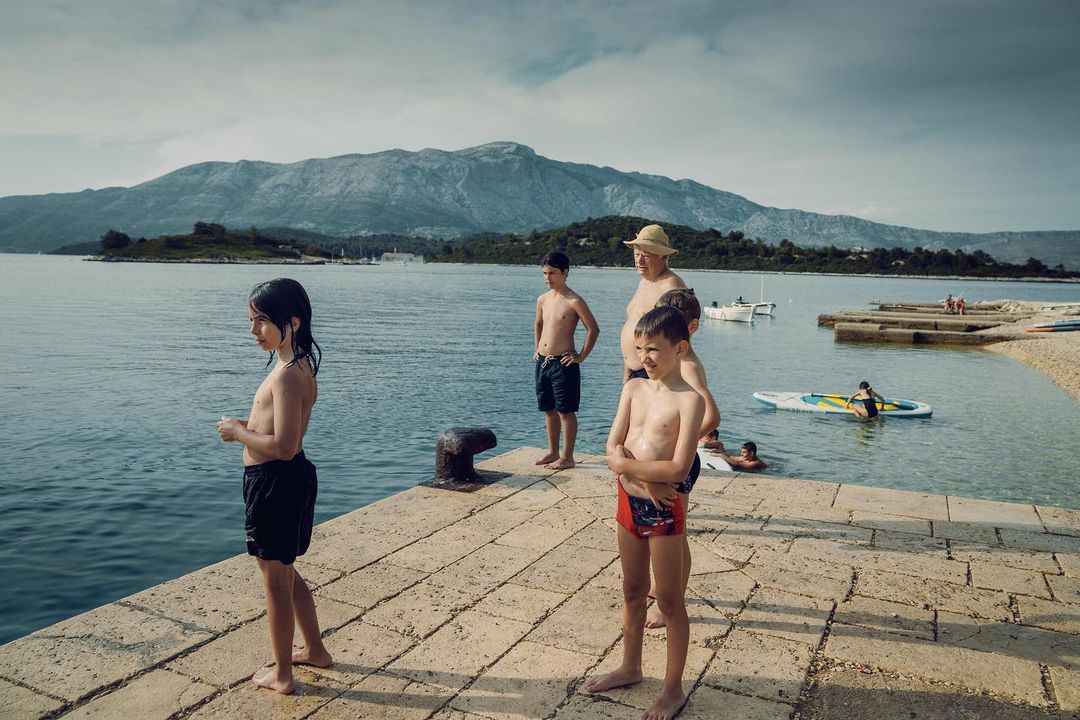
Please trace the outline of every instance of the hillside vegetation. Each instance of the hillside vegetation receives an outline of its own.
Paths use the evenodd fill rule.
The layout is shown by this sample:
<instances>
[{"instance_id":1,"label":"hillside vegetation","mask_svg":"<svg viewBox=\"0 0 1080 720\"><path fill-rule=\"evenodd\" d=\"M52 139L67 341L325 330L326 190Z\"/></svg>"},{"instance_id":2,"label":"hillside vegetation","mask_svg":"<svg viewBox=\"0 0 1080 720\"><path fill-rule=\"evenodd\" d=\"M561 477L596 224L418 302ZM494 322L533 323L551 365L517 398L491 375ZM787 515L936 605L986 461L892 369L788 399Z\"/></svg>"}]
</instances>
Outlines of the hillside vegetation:
<instances>
[{"instance_id":1,"label":"hillside vegetation","mask_svg":"<svg viewBox=\"0 0 1080 720\"><path fill-rule=\"evenodd\" d=\"M715 230L701 230L679 225L663 225L679 253L671 257L670 265L675 268L863 274L1000 277L1078 278L1080 273L1067 271L1060 265L1052 269L1033 257L1023 265L1000 262L985 252L891 248L859 249L850 250L834 247L800 247L786 240L773 244L746 237L739 230L725 234ZM632 266L632 254L623 243L632 239L640 228L655 221L644 218L610 216L574 223L562 228L523 235L509 234L486 234L471 236L441 247L431 261L481 263L536 264L550 250L567 252L573 265Z\"/></svg>"}]
</instances>

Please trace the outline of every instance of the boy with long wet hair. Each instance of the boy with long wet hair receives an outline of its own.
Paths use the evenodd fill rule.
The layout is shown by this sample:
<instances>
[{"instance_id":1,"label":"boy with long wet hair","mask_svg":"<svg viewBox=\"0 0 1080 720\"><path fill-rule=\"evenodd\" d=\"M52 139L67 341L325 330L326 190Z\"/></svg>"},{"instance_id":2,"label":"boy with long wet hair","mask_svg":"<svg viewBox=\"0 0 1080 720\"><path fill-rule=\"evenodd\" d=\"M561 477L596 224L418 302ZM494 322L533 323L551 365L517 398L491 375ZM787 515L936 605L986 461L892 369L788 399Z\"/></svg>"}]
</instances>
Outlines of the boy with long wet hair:
<instances>
[{"instance_id":1,"label":"boy with long wet hair","mask_svg":"<svg viewBox=\"0 0 1080 720\"><path fill-rule=\"evenodd\" d=\"M305 289L295 280L280 278L258 285L247 298L251 333L259 347L271 354L267 366L274 365L257 390L248 420L223 416L216 426L223 441L243 443L245 526L248 553L254 556L263 575L274 664L260 669L252 678L255 685L286 694L294 692L293 663L328 667L333 660L323 643L312 593L292 563L307 551L311 538L317 487L316 467L305 457L302 443L318 393L316 377L322 353L311 332L311 305ZM306 646L294 653L292 648L295 626L299 626Z\"/></svg>"}]
</instances>

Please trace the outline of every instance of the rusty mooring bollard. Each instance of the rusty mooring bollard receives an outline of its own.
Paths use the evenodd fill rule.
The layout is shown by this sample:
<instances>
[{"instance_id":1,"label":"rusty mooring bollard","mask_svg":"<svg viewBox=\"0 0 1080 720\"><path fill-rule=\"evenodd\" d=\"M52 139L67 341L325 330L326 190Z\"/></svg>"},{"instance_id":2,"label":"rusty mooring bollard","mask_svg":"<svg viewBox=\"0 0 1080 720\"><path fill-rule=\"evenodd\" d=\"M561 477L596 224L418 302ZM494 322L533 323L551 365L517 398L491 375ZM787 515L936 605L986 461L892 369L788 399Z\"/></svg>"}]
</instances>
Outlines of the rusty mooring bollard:
<instances>
[{"instance_id":1,"label":"rusty mooring bollard","mask_svg":"<svg viewBox=\"0 0 1080 720\"><path fill-rule=\"evenodd\" d=\"M497 440L493 431L486 428L464 427L452 427L443 432L437 439L436 447L434 484L440 484L454 482L465 483L476 482L481 480L473 465L473 455L497 446Z\"/></svg>"}]
</instances>

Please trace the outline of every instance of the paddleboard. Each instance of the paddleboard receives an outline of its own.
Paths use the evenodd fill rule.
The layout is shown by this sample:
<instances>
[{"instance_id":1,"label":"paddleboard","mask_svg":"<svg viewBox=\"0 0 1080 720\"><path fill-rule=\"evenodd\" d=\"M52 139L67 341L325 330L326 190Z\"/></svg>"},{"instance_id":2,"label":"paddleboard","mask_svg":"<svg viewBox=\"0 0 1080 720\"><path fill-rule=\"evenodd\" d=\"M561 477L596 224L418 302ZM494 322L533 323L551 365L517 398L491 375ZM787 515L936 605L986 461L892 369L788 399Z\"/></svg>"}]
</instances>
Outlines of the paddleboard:
<instances>
[{"instance_id":1,"label":"paddleboard","mask_svg":"<svg viewBox=\"0 0 1080 720\"><path fill-rule=\"evenodd\" d=\"M1053 323L1049 323L1037 324L1024 330L1028 332L1050 332L1073 331L1080 331L1080 319L1069 319L1065 320L1060 320Z\"/></svg>"},{"instance_id":2,"label":"paddleboard","mask_svg":"<svg viewBox=\"0 0 1080 720\"><path fill-rule=\"evenodd\" d=\"M754 398L761 403L779 409L809 412L829 413L855 415L854 410L845 408L846 395L810 393L804 392L781 392L765 391L754 393ZM932 408L927 404L911 400L886 398L884 406L879 406L879 413L884 416L897 417L923 418L932 416Z\"/></svg>"},{"instance_id":3,"label":"paddleboard","mask_svg":"<svg viewBox=\"0 0 1080 720\"><path fill-rule=\"evenodd\" d=\"M733 471L732 467L722 458L711 454L709 449L698 447L697 452L701 461L702 468L729 472Z\"/></svg>"}]
</instances>

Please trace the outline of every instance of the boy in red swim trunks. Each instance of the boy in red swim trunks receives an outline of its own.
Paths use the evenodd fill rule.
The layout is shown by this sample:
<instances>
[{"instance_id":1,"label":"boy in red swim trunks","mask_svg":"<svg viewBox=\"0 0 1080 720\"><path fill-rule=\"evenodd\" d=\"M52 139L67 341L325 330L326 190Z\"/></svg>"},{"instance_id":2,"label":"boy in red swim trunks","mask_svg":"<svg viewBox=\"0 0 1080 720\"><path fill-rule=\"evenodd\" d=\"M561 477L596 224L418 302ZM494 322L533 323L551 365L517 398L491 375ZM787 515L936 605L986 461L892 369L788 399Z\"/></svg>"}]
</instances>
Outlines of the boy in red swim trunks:
<instances>
[{"instance_id":1,"label":"boy in red swim trunks","mask_svg":"<svg viewBox=\"0 0 1080 720\"><path fill-rule=\"evenodd\" d=\"M685 509L675 488L691 472L705 409L705 401L680 375L680 362L688 350L688 326L679 311L671 307L657 307L643 315L635 327L635 349L648 379L631 379L624 385L617 413L607 443L608 467L618 475L618 543L623 574L624 606L623 613L624 653L622 665L611 673L590 678L584 687L591 693L634 684L642 679L641 658L652 560L657 605L666 618L667 663L662 692L643 717L653 720L668 720L676 715L687 701L681 683L689 642L689 625L685 605L683 580Z\"/></svg>"}]
</instances>

